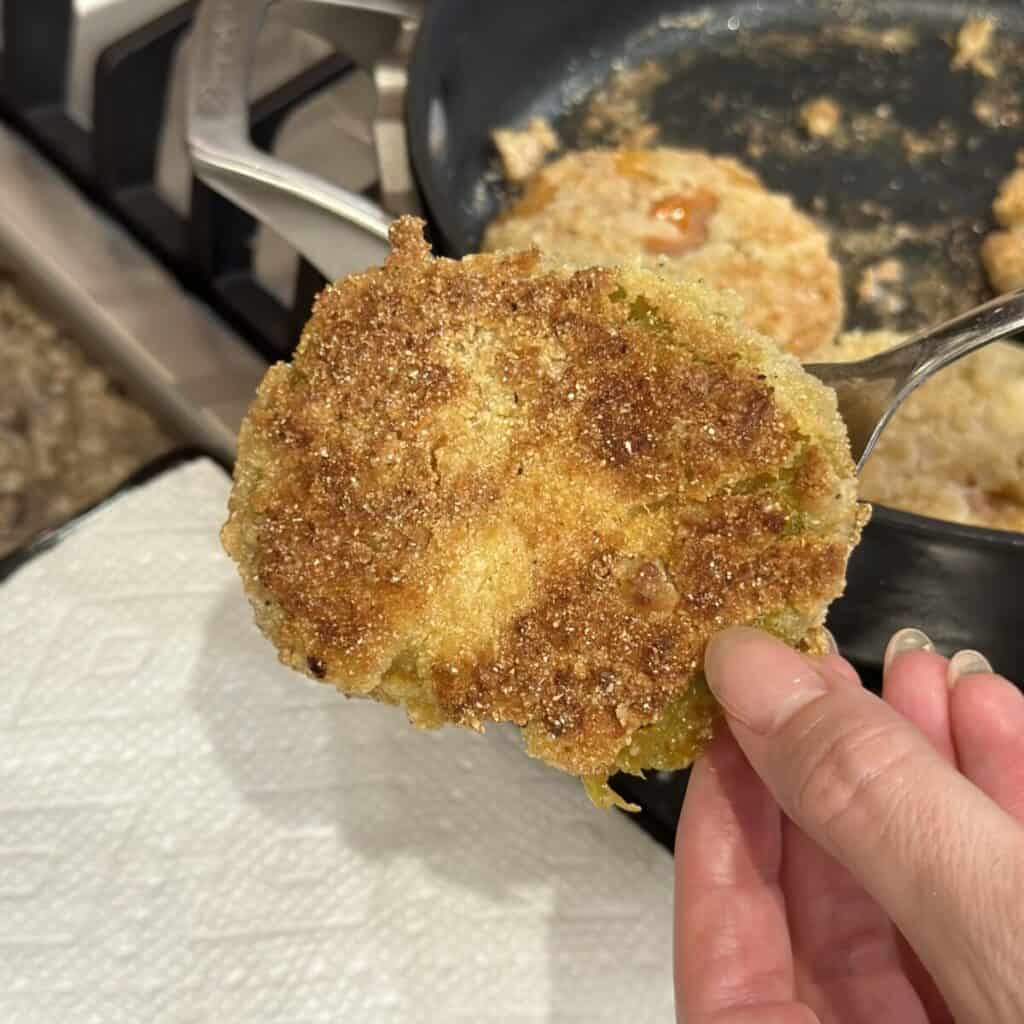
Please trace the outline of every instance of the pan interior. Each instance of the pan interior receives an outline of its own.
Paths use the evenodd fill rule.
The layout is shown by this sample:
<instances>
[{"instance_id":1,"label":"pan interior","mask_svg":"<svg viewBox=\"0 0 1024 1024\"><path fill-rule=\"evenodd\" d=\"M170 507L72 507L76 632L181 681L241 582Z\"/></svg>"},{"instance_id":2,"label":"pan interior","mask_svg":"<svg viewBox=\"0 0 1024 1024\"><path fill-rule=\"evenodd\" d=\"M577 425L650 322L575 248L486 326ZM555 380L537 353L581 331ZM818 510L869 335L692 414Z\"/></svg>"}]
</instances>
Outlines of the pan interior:
<instances>
[{"instance_id":1,"label":"pan interior","mask_svg":"<svg viewBox=\"0 0 1024 1024\"><path fill-rule=\"evenodd\" d=\"M1018 5L979 8L907 1L886 4L779 2L697 5L649 2L601 4L599 19L591 2L486 4L465 0L438 4L427 20L413 66L410 129L414 162L443 248L457 255L475 249L485 225L509 198L489 138L493 127L521 125L534 115L550 119L566 149L613 143L618 138L614 118L596 126L592 116L595 91L648 61L656 61L658 82L636 96L641 118L657 126L657 143L735 155L831 228L844 274L850 327L911 329L944 318L990 295L978 258L980 240L992 225L990 207L999 183L1013 168L1024 125L1024 8ZM988 12L998 19L990 51L996 75L951 68L956 34L966 18ZM883 310L858 298L857 286L865 269L891 256L903 263L902 303ZM842 110L842 130L830 139L812 140L797 116L802 104L826 95Z\"/></svg>"}]
</instances>

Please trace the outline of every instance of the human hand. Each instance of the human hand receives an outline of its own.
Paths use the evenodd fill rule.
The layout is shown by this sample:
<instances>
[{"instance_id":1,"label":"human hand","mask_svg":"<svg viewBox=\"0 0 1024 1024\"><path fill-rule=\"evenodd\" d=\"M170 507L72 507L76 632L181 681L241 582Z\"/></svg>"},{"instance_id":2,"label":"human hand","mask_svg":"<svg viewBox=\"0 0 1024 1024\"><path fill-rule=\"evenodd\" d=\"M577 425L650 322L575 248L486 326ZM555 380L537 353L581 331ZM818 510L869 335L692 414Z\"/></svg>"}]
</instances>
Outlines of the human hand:
<instances>
[{"instance_id":1,"label":"human hand","mask_svg":"<svg viewBox=\"0 0 1024 1024\"><path fill-rule=\"evenodd\" d=\"M881 700L861 688L854 669L840 657L806 658L758 630L730 629L712 640L706 656L707 680L726 712L726 723L692 773L677 837L675 967L678 1017L690 1024L758 1024L976 1022L1024 1021L1024 694L965 655L949 661L927 650L899 651L927 643L922 634L903 630L889 646Z\"/></svg>"}]
</instances>

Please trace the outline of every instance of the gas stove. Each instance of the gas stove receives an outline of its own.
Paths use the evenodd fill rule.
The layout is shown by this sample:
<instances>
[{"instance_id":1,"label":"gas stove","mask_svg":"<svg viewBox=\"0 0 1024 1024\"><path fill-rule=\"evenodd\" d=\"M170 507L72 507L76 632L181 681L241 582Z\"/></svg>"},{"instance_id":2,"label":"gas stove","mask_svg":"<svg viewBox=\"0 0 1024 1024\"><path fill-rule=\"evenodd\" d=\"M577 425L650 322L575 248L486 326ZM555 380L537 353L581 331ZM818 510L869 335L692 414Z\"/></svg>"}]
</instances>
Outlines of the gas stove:
<instances>
[{"instance_id":1,"label":"gas stove","mask_svg":"<svg viewBox=\"0 0 1024 1024\"><path fill-rule=\"evenodd\" d=\"M0 263L77 334L85 347L186 439L229 464L240 420L268 362L289 356L324 277L281 237L194 176L183 137L186 73L196 4L157 0L0 0ZM358 21L345 30L351 53L288 20L288 3L273 4L259 37L249 90L251 138L256 146L296 166L379 203L394 213L415 208L401 130L401 50L368 60Z\"/></svg>"}]
</instances>

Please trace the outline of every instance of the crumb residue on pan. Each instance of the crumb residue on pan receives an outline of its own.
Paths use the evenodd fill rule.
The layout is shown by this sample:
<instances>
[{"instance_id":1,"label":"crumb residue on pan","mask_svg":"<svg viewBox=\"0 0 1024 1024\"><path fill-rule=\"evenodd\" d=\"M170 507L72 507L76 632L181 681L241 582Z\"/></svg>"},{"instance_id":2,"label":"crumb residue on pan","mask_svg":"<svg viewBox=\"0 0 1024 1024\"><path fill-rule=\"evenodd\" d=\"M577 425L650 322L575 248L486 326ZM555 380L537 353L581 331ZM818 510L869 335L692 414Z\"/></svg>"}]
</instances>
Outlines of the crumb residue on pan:
<instances>
[{"instance_id":1,"label":"crumb residue on pan","mask_svg":"<svg viewBox=\"0 0 1024 1024\"><path fill-rule=\"evenodd\" d=\"M822 26L821 37L824 41L836 40L848 46L863 50L874 50L897 54L904 54L915 48L919 44L920 38L918 31L906 25L880 28L854 23L842 23Z\"/></svg>"},{"instance_id":2,"label":"crumb residue on pan","mask_svg":"<svg viewBox=\"0 0 1024 1024\"><path fill-rule=\"evenodd\" d=\"M587 97L582 124L582 137L600 141L604 144L634 148L652 145L658 137L658 126L650 117L654 90L670 76L662 62L651 60L636 66L616 66L604 83Z\"/></svg>"},{"instance_id":3,"label":"crumb residue on pan","mask_svg":"<svg viewBox=\"0 0 1024 1024\"><path fill-rule=\"evenodd\" d=\"M918 45L919 34L908 26L893 26L882 28L851 22L823 24L814 32L786 30L782 29L764 30L755 29L741 34L740 44L750 43L763 52L798 60L803 60L813 56L823 44L840 44L848 48L868 52L903 54L908 52Z\"/></svg>"},{"instance_id":4,"label":"crumb residue on pan","mask_svg":"<svg viewBox=\"0 0 1024 1024\"><path fill-rule=\"evenodd\" d=\"M912 163L922 158L950 153L961 144L962 136L948 118L942 118L925 134L908 128L902 130L900 141L908 158Z\"/></svg>"},{"instance_id":5,"label":"crumb residue on pan","mask_svg":"<svg viewBox=\"0 0 1024 1024\"><path fill-rule=\"evenodd\" d=\"M952 215L929 224L915 224L892 220L884 213L875 211L868 219L862 211L857 216L857 226L841 227L834 234L837 255L846 280L852 282L851 319L862 325L881 326L904 325L910 330L950 318L976 302L982 301L989 295L978 258L978 223L971 217ZM879 305L881 283L886 294L895 292L886 281L876 281L877 267L896 261L902 268L903 278L896 301ZM945 261L944 272L939 272L929 257L936 249L942 249ZM869 226L859 227L866 220Z\"/></svg>"},{"instance_id":6,"label":"crumb residue on pan","mask_svg":"<svg viewBox=\"0 0 1024 1024\"><path fill-rule=\"evenodd\" d=\"M979 72L970 83L975 89L971 112L980 123L993 132L1019 128L1024 120L1024 89L1022 85L1022 72L1024 68L1024 48L1019 37L1015 37L1006 32L997 32L989 38L984 58L986 67L991 67L995 73L989 76Z\"/></svg>"},{"instance_id":7,"label":"crumb residue on pan","mask_svg":"<svg viewBox=\"0 0 1024 1024\"><path fill-rule=\"evenodd\" d=\"M922 158L949 153L961 143L962 137L949 118L941 118L924 133L908 127L897 118L891 103L880 103L870 109L845 111L836 101L828 97L820 97L803 104L797 111L798 130L793 124L790 112L764 111L747 111L737 121L747 139L747 152L755 161L771 155L799 160L819 151L822 146L854 158L865 157L882 146L901 147L904 154L912 163Z\"/></svg>"},{"instance_id":8,"label":"crumb residue on pan","mask_svg":"<svg viewBox=\"0 0 1024 1024\"><path fill-rule=\"evenodd\" d=\"M901 313L907 304L903 293L905 275L903 262L890 257L864 268L857 291L860 302L873 306L881 316Z\"/></svg>"},{"instance_id":9,"label":"crumb residue on pan","mask_svg":"<svg viewBox=\"0 0 1024 1024\"><path fill-rule=\"evenodd\" d=\"M1024 119L1024 107L1021 96L1012 88L1004 88L997 80L980 92L972 102L972 113L981 124L990 129L1001 129L1016 128Z\"/></svg>"},{"instance_id":10,"label":"crumb residue on pan","mask_svg":"<svg viewBox=\"0 0 1024 1024\"><path fill-rule=\"evenodd\" d=\"M505 179L512 184L521 183L542 166L548 156L557 151L560 145L559 139L548 120L534 116L523 129L495 129L492 134L492 139L501 160Z\"/></svg>"},{"instance_id":11,"label":"crumb residue on pan","mask_svg":"<svg viewBox=\"0 0 1024 1024\"><path fill-rule=\"evenodd\" d=\"M807 135L813 138L830 138L835 135L836 131L839 126L842 113L840 105L833 99L827 96L820 96L804 104L799 111L799 117L802 125Z\"/></svg>"},{"instance_id":12,"label":"crumb residue on pan","mask_svg":"<svg viewBox=\"0 0 1024 1024\"><path fill-rule=\"evenodd\" d=\"M995 78L997 70L991 55L991 50L996 23L991 16L968 18L962 25L955 38L954 51L950 66L953 71L970 69L987 78Z\"/></svg>"}]
</instances>

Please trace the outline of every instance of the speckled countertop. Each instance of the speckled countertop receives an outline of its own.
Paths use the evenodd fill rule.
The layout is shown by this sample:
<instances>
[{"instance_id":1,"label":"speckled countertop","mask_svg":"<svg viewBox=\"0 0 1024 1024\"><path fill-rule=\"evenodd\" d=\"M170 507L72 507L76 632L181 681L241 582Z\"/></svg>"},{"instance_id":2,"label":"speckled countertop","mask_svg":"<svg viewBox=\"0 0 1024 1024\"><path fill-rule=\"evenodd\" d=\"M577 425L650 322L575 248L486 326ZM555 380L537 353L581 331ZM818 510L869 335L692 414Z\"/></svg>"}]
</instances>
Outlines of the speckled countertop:
<instances>
[{"instance_id":1,"label":"speckled countertop","mask_svg":"<svg viewBox=\"0 0 1024 1024\"><path fill-rule=\"evenodd\" d=\"M45 528L61 524L82 509L107 495L139 467L176 445L147 411L126 397L105 373L82 352L74 338L51 322L20 293L13 282L0 275L0 558L28 541Z\"/></svg>"}]
</instances>

